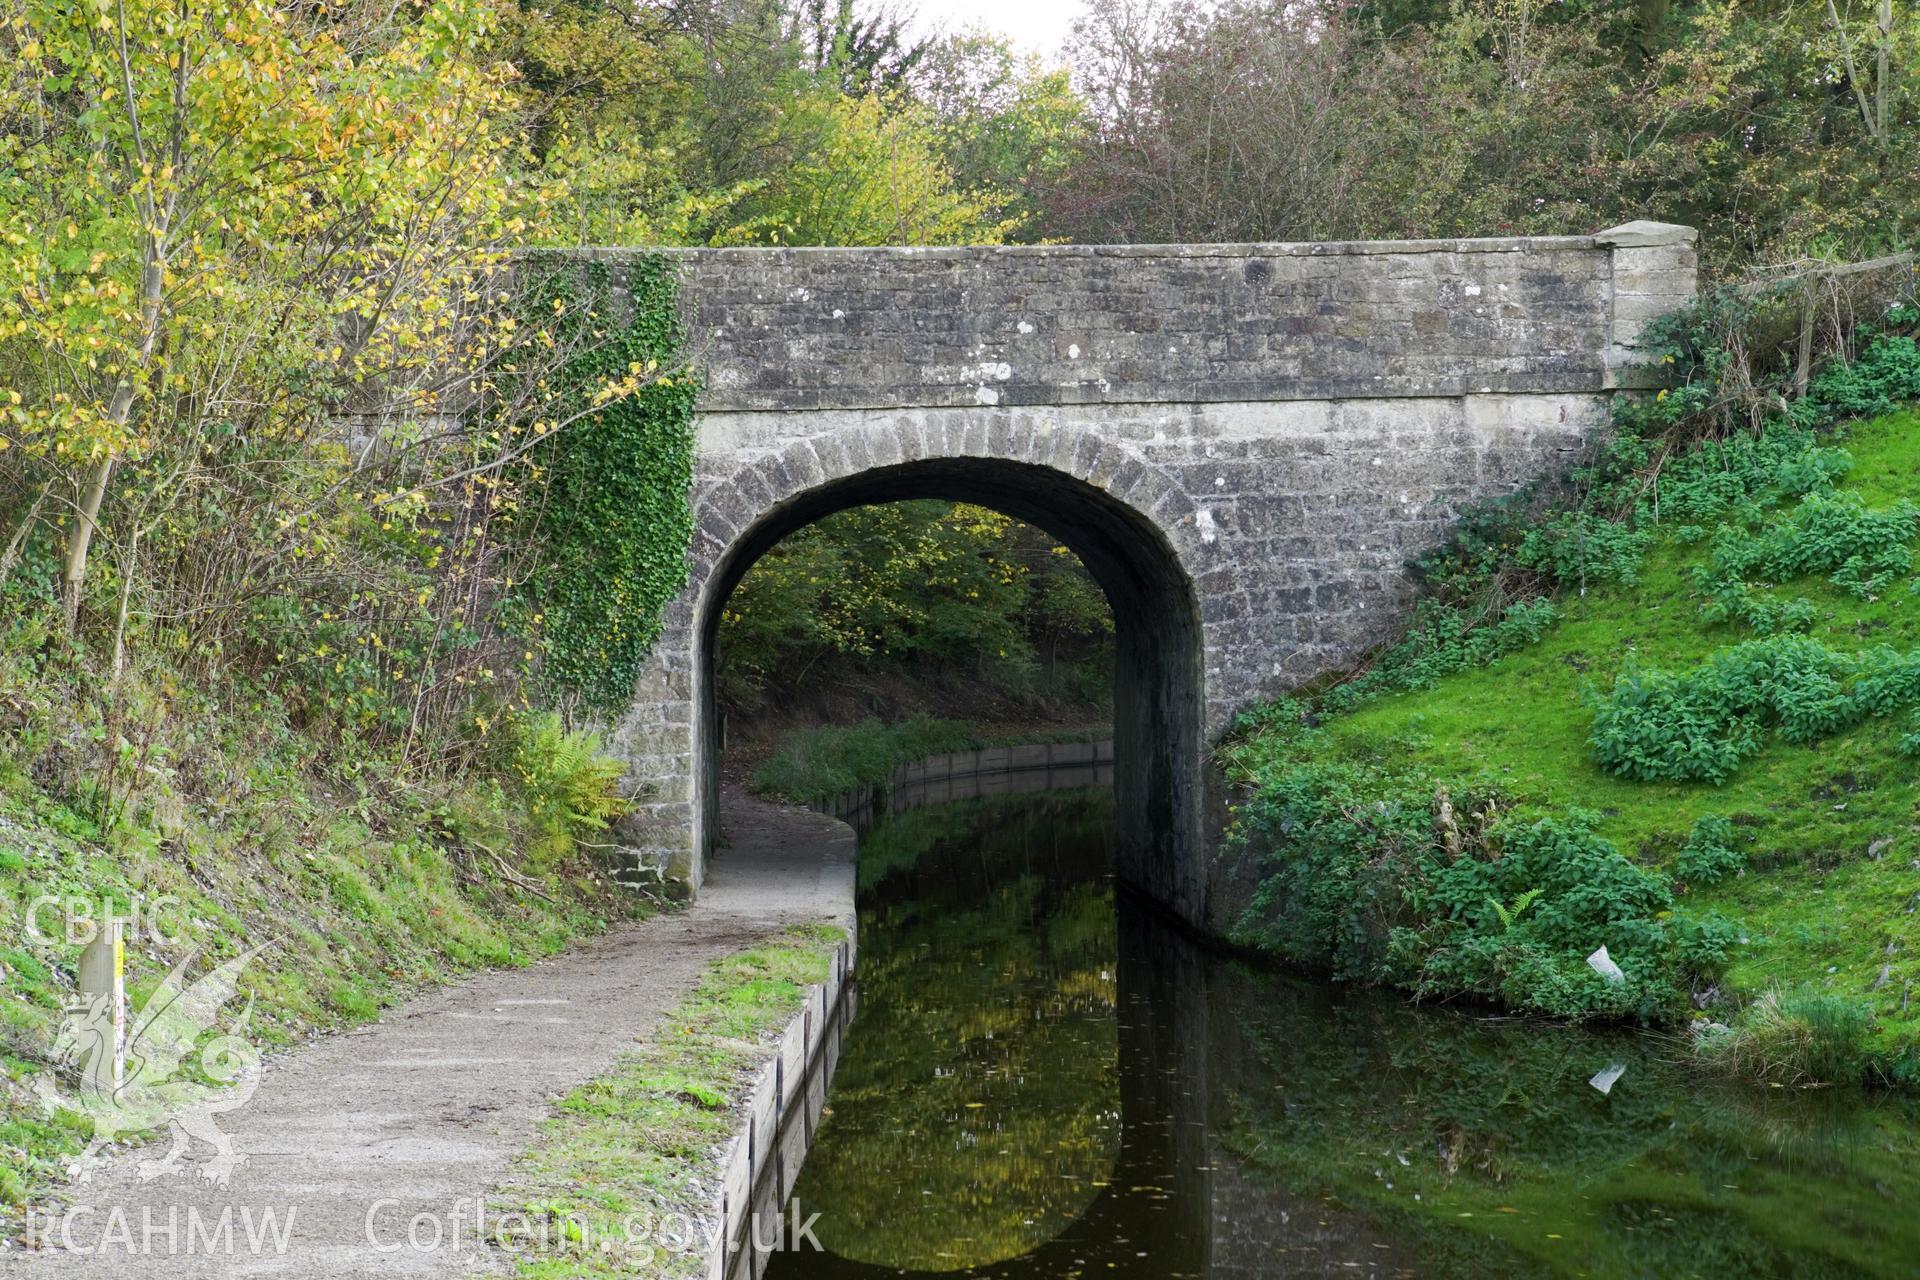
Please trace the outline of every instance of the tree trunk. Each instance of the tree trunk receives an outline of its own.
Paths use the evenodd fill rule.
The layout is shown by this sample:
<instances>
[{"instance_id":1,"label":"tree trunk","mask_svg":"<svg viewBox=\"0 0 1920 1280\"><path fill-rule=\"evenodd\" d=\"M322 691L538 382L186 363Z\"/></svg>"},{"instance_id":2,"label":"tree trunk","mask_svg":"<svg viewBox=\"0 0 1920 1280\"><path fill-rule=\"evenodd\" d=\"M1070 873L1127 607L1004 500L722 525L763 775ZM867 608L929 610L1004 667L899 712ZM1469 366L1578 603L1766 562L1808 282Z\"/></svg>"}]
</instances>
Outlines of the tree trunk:
<instances>
[{"instance_id":1,"label":"tree trunk","mask_svg":"<svg viewBox=\"0 0 1920 1280\"><path fill-rule=\"evenodd\" d=\"M116 460L115 455L109 454L95 464L76 508L74 522L68 533L63 561L61 590L65 623L70 633L77 629L79 606L91 542Z\"/></svg>"},{"instance_id":2,"label":"tree trunk","mask_svg":"<svg viewBox=\"0 0 1920 1280\"><path fill-rule=\"evenodd\" d=\"M62 572L62 603L68 632L75 632L91 542L98 526L98 519L119 455L111 448L90 471L67 536ZM161 238L151 230L145 238L142 278L142 306L145 328L134 364L117 384L106 414L117 438L131 419L135 396L135 378L145 376L157 348L164 291L165 250Z\"/></svg>"},{"instance_id":3,"label":"tree trunk","mask_svg":"<svg viewBox=\"0 0 1920 1280\"><path fill-rule=\"evenodd\" d=\"M1892 0L1880 0L1877 16L1878 37L1877 46L1876 112L1875 133L1884 144L1888 137L1888 99L1890 72L1890 50L1893 26Z\"/></svg>"},{"instance_id":4,"label":"tree trunk","mask_svg":"<svg viewBox=\"0 0 1920 1280\"><path fill-rule=\"evenodd\" d=\"M0 556L0 590L3 590L15 567L29 537L38 522L40 512L51 489L51 480L42 487Z\"/></svg>"},{"instance_id":5,"label":"tree trunk","mask_svg":"<svg viewBox=\"0 0 1920 1280\"><path fill-rule=\"evenodd\" d=\"M119 697L125 672L126 650L126 638L130 609L131 590L139 553L140 530L136 528L128 544L122 576L112 654L112 683L115 699Z\"/></svg>"}]
</instances>

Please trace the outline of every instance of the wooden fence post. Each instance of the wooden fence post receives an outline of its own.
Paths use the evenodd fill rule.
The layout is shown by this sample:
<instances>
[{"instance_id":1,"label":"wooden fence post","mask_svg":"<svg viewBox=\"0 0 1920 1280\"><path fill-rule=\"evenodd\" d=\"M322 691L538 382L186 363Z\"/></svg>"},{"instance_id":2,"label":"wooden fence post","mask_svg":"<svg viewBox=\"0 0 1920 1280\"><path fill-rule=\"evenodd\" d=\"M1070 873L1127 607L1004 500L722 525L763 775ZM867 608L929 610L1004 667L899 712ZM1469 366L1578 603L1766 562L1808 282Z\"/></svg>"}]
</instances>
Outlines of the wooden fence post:
<instances>
[{"instance_id":1,"label":"wooden fence post","mask_svg":"<svg viewBox=\"0 0 1920 1280\"><path fill-rule=\"evenodd\" d=\"M125 1053L124 943L121 920L109 919L102 921L95 936L82 953L78 969L78 987L88 1009L92 1029L98 1038L81 1069L88 1083L102 1092L115 1093L123 1084Z\"/></svg>"}]
</instances>

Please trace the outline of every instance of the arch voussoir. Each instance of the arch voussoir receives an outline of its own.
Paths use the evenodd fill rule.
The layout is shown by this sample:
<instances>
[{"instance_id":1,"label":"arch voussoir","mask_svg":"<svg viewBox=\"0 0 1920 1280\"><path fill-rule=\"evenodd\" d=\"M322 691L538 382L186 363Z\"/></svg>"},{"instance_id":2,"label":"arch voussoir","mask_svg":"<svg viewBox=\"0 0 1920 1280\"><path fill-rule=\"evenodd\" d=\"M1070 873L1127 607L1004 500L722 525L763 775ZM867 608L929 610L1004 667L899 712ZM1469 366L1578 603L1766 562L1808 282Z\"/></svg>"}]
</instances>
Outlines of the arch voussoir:
<instances>
[{"instance_id":1,"label":"arch voussoir","mask_svg":"<svg viewBox=\"0 0 1920 1280\"><path fill-rule=\"evenodd\" d=\"M855 465L845 440L836 435L816 436L810 442L822 469L823 483L841 479L853 473Z\"/></svg>"},{"instance_id":2,"label":"arch voussoir","mask_svg":"<svg viewBox=\"0 0 1920 1280\"><path fill-rule=\"evenodd\" d=\"M713 501L729 514L736 524L743 524L749 513L763 509L777 498L770 474L755 466L745 466L714 488Z\"/></svg>"},{"instance_id":3,"label":"arch voussoir","mask_svg":"<svg viewBox=\"0 0 1920 1280\"><path fill-rule=\"evenodd\" d=\"M920 461L932 456L929 451L925 414L916 411L898 413L893 424L900 448L901 462Z\"/></svg>"},{"instance_id":4,"label":"arch voussoir","mask_svg":"<svg viewBox=\"0 0 1920 1280\"><path fill-rule=\"evenodd\" d=\"M904 460L897 432L890 426L870 426L864 431L867 441L867 452L873 466L878 467L896 466Z\"/></svg>"},{"instance_id":5,"label":"arch voussoir","mask_svg":"<svg viewBox=\"0 0 1920 1280\"><path fill-rule=\"evenodd\" d=\"M775 453L761 456L745 472L743 480L752 486L752 513L756 516L788 498L800 488L781 455Z\"/></svg>"},{"instance_id":6,"label":"arch voussoir","mask_svg":"<svg viewBox=\"0 0 1920 1280\"><path fill-rule=\"evenodd\" d=\"M812 439L804 439L786 448L783 454L783 460L786 470L793 478L797 486L802 489L815 487L825 482L829 477Z\"/></svg>"},{"instance_id":7,"label":"arch voussoir","mask_svg":"<svg viewBox=\"0 0 1920 1280\"><path fill-rule=\"evenodd\" d=\"M694 510L695 545L705 542L724 550L737 542L741 529L734 518L746 509L736 490L729 486L723 490L709 494L704 503Z\"/></svg>"}]
</instances>

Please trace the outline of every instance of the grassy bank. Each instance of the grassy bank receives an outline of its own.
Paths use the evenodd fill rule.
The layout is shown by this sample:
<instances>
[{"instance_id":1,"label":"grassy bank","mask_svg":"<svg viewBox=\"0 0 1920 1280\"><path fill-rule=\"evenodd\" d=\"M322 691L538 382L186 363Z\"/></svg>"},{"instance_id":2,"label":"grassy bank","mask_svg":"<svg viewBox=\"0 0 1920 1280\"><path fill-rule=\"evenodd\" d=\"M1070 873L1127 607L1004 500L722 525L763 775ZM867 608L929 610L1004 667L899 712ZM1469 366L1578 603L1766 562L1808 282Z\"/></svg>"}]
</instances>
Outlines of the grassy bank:
<instances>
[{"instance_id":1,"label":"grassy bank","mask_svg":"<svg viewBox=\"0 0 1920 1280\"><path fill-rule=\"evenodd\" d=\"M318 1032L364 1021L418 989L485 967L522 965L647 907L643 897L613 886L603 865L573 843L599 824L587 816L607 777L588 740L544 722L500 725L496 765L438 777L396 772L372 751L343 769L340 751L293 729L264 704L237 715L186 685L129 684L124 701L138 710L137 729L103 724L109 699L79 697L81 684L53 663L0 665L7 677L0 703L8 728L0 755L0 910L8 926L0 958L7 999L0 1003L0 1068L5 1072L0 1124L0 1218L15 1219L26 1204L57 1196L66 1164L91 1137L88 1118L44 1108L30 1090L36 1077L66 1068L54 1050L82 947L68 940L65 920L135 915L126 947L129 1002L137 1010L171 966L197 951L189 979L255 945L273 943L243 970L238 997L219 1013L223 1029L251 1002L246 1038L265 1050L290 1046ZM110 733L125 733L117 768L101 768L97 744Z\"/></svg>"},{"instance_id":2,"label":"grassy bank","mask_svg":"<svg viewBox=\"0 0 1920 1280\"><path fill-rule=\"evenodd\" d=\"M833 950L846 936L833 926L796 927L712 965L698 987L648 1040L609 1071L563 1097L536 1144L518 1158L492 1208L500 1244L515 1254L520 1276L535 1280L556 1277L692 1276L699 1273L702 1241L693 1237L710 1211L722 1152L739 1124L739 1110L769 1042L798 1013L807 989L826 979Z\"/></svg>"},{"instance_id":3,"label":"grassy bank","mask_svg":"<svg viewBox=\"0 0 1920 1280\"><path fill-rule=\"evenodd\" d=\"M1578 581L1508 608L1497 624L1469 631L1447 615L1346 684L1264 709L1226 755L1247 793L1237 829L1267 877L1241 939L1348 978L1439 996L1467 993L1557 1015L1696 1021L1702 1057L1783 1083L1876 1076L1920 1083L1920 738L1920 582L1912 562L1920 516L1920 415L1909 411L1850 422L1830 379L1828 403L1801 417L1837 419L1817 432L1792 421L1659 458L1635 518L1583 525ZM1911 394L1916 358L1907 338L1841 372ZM1585 961L1602 944L1622 971L1612 982Z\"/></svg>"},{"instance_id":4,"label":"grassy bank","mask_svg":"<svg viewBox=\"0 0 1920 1280\"><path fill-rule=\"evenodd\" d=\"M885 784L897 767L913 760L940 753L975 749L985 744L973 725L963 720L916 717L892 725L873 718L856 725L807 727L788 734L753 774L753 789L761 794L799 804L826 801L842 793Z\"/></svg>"}]
</instances>

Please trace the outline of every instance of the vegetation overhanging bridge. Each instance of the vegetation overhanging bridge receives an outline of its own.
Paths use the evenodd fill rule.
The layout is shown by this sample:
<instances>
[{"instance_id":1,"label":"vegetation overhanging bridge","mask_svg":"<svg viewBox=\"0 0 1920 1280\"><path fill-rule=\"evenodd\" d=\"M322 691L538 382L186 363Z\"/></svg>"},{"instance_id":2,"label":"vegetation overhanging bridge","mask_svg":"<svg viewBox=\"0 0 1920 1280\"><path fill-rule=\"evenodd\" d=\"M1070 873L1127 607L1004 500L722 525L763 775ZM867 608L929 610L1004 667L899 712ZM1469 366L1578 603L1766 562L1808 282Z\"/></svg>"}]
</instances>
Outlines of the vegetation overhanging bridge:
<instances>
[{"instance_id":1,"label":"vegetation overhanging bridge","mask_svg":"<svg viewBox=\"0 0 1920 1280\"><path fill-rule=\"evenodd\" d=\"M984 504L1045 528L1079 554L1107 592L1116 620L1116 758L1124 877L1182 916L1204 925L1220 891L1210 883L1208 744L1243 706L1350 663L1390 632L1411 595L1406 561L1443 539L1459 508L1561 468L1606 425L1610 392L1651 381L1635 347L1646 322L1691 300L1697 279L1693 229L1642 221L1588 236L1400 242L1180 246L688 250L675 253L685 317L703 379L690 575L615 735L640 801L623 839L672 878L698 888L717 825L712 651L720 608L748 565L786 534L838 508L919 496ZM582 250L615 260L639 250Z\"/></svg>"}]
</instances>

